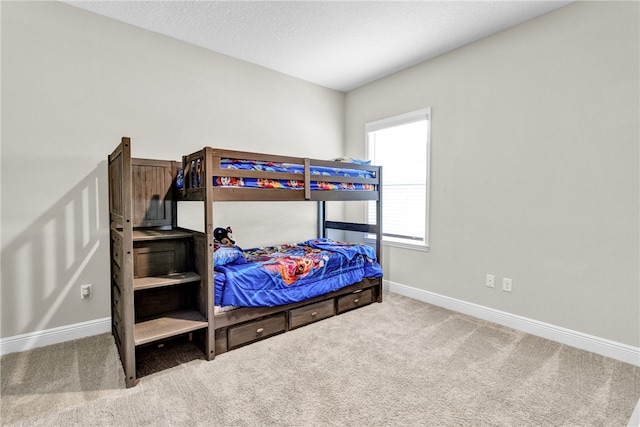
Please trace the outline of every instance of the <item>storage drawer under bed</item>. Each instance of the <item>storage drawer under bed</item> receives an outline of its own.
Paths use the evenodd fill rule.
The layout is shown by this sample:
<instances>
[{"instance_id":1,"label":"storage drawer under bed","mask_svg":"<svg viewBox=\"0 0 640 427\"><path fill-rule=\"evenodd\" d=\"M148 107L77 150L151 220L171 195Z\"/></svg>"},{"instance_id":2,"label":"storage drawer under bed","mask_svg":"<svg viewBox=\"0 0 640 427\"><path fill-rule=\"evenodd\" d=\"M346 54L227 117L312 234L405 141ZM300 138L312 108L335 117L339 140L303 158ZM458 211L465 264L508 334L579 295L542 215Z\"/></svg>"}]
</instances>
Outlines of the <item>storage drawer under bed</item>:
<instances>
[{"instance_id":1,"label":"storage drawer under bed","mask_svg":"<svg viewBox=\"0 0 640 427\"><path fill-rule=\"evenodd\" d=\"M339 313L368 304L372 303L372 297L373 293L371 288L363 290L347 295L338 298L337 311Z\"/></svg>"},{"instance_id":2,"label":"storage drawer under bed","mask_svg":"<svg viewBox=\"0 0 640 427\"><path fill-rule=\"evenodd\" d=\"M305 306L291 310L289 314L289 329L293 329L304 325L335 315L335 308L334 299L327 300Z\"/></svg>"},{"instance_id":3,"label":"storage drawer under bed","mask_svg":"<svg viewBox=\"0 0 640 427\"><path fill-rule=\"evenodd\" d=\"M273 316L261 319L237 326L228 328L228 349L231 349L286 331L286 317L284 312Z\"/></svg>"}]
</instances>

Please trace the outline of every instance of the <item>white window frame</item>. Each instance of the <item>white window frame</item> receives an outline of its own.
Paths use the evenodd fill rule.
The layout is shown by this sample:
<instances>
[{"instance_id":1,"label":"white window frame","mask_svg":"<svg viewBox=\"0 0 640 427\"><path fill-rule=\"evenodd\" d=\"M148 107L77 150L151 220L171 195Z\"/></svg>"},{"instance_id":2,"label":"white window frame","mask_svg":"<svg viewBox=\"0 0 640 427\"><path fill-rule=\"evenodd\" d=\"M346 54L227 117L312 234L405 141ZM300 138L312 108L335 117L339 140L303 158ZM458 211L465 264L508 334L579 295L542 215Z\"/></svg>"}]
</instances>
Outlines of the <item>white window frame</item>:
<instances>
[{"instance_id":1,"label":"white window frame","mask_svg":"<svg viewBox=\"0 0 640 427\"><path fill-rule=\"evenodd\" d=\"M430 180L430 168L431 124L431 108L427 107L422 109L371 122L365 124L365 149L368 160L370 159L369 146L370 146L369 133L388 128L416 122L426 119L427 123L426 147L426 151L425 202L425 213L424 217L425 225L425 238L424 242L410 243L409 241L403 242L393 241L385 239L383 234L382 241L383 245L403 248L421 251L429 251L429 228ZM369 208L367 205L365 215L369 221ZM384 206L384 189L381 194ZM383 169L383 182L384 180L384 167Z\"/></svg>"}]
</instances>

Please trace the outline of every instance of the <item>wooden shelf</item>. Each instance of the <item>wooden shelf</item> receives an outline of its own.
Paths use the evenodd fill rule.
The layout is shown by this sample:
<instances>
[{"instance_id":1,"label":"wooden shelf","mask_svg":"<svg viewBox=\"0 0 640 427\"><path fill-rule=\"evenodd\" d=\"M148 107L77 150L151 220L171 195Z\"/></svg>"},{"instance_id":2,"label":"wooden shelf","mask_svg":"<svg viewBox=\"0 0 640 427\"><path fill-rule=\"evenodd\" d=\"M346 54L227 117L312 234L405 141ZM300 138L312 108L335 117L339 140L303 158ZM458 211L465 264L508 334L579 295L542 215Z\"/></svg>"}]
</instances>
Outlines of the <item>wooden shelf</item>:
<instances>
[{"instance_id":1,"label":"wooden shelf","mask_svg":"<svg viewBox=\"0 0 640 427\"><path fill-rule=\"evenodd\" d=\"M196 330L205 328L209 325L207 321L198 311L192 310L183 310L181 311L172 312L156 317L153 319L135 324L134 335L134 341L136 346L168 338Z\"/></svg>"},{"instance_id":2,"label":"wooden shelf","mask_svg":"<svg viewBox=\"0 0 640 427\"><path fill-rule=\"evenodd\" d=\"M160 276L153 276L137 278L133 280L133 285L134 291L153 288L176 285L184 283L197 282L201 280L201 276L194 272L181 272Z\"/></svg>"},{"instance_id":3,"label":"wooden shelf","mask_svg":"<svg viewBox=\"0 0 640 427\"><path fill-rule=\"evenodd\" d=\"M139 241L162 240L174 239L189 238L193 237L193 232L187 230L177 229L169 229L165 230L159 229L134 229L133 232L133 241Z\"/></svg>"}]
</instances>

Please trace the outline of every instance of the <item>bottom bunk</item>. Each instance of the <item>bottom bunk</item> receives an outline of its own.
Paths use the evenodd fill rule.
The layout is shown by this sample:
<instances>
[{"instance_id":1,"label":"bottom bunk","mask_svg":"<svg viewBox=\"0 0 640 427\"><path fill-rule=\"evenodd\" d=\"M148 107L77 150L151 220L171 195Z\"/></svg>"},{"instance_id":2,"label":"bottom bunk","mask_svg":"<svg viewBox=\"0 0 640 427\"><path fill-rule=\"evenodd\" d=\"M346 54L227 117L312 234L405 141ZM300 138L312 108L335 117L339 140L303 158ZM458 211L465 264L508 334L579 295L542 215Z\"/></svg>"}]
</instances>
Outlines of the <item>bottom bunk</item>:
<instances>
[{"instance_id":1,"label":"bottom bunk","mask_svg":"<svg viewBox=\"0 0 640 427\"><path fill-rule=\"evenodd\" d=\"M244 251L234 246L215 245L214 254L215 354L220 354L238 347L375 302L382 302L382 271L372 247L361 244L339 242L323 238L318 238L299 243L252 249Z\"/></svg>"}]
</instances>

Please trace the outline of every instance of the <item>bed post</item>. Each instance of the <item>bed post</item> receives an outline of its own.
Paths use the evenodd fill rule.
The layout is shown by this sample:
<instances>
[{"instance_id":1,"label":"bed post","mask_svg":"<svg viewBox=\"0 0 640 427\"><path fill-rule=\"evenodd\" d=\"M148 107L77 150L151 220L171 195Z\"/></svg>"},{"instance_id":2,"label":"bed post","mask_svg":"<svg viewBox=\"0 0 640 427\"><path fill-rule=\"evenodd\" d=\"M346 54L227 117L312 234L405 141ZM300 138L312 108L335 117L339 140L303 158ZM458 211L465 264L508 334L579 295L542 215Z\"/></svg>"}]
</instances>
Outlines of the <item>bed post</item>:
<instances>
[{"instance_id":1,"label":"bed post","mask_svg":"<svg viewBox=\"0 0 640 427\"><path fill-rule=\"evenodd\" d=\"M377 228L376 239L376 255L378 260L382 261L382 252L381 254L382 246L383 229L382 218L382 202L383 198L382 183L382 167L379 167L378 172L378 196L376 202L376 224Z\"/></svg>"},{"instance_id":2,"label":"bed post","mask_svg":"<svg viewBox=\"0 0 640 427\"><path fill-rule=\"evenodd\" d=\"M110 227L111 267L112 331L117 343L125 375L125 383L128 388L136 385L136 365L135 356L134 319L133 258L133 183L130 138L122 136L121 143L108 158Z\"/></svg>"},{"instance_id":3,"label":"bed post","mask_svg":"<svg viewBox=\"0 0 640 427\"><path fill-rule=\"evenodd\" d=\"M213 258L214 242L213 232L214 228L213 217L213 177L212 170L214 166L213 162L212 149L208 147L204 149L204 162L203 180L202 184L206 191L204 203L204 212L205 250L206 256L202 257L206 260L206 267L204 267L205 276L202 281L203 285L202 293L205 292L206 310L206 317L208 321L207 336L205 340L205 351L207 360L211 360L215 358L215 339L214 300L213 293L215 288L214 283Z\"/></svg>"},{"instance_id":4,"label":"bed post","mask_svg":"<svg viewBox=\"0 0 640 427\"><path fill-rule=\"evenodd\" d=\"M326 216L326 201L318 201L317 208L317 233L319 238L323 238L327 237L326 234L325 222Z\"/></svg>"},{"instance_id":5,"label":"bed post","mask_svg":"<svg viewBox=\"0 0 640 427\"><path fill-rule=\"evenodd\" d=\"M376 237L376 256L380 264L382 264L382 240L383 234L382 211L383 192L382 189L382 165L378 169L377 179L378 179L377 193L378 195L376 202L376 224L377 228ZM380 278L380 288L378 296L377 301L381 303L383 298L382 294L383 290L383 278Z\"/></svg>"}]
</instances>

